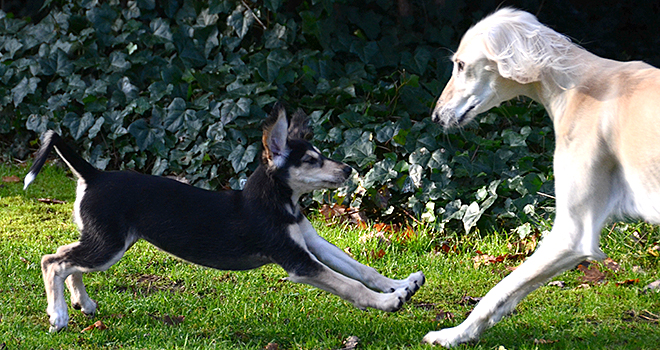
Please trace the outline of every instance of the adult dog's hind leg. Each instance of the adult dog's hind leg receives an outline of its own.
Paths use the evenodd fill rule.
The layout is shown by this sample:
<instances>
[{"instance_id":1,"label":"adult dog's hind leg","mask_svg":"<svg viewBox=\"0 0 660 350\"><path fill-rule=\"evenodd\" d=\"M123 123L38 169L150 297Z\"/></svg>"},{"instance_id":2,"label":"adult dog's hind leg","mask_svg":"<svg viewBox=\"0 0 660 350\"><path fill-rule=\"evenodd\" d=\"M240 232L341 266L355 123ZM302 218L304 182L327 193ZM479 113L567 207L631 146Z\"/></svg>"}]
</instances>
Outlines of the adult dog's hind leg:
<instances>
[{"instance_id":1,"label":"adult dog's hind leg","mask_svg":"<svg viewBox=\"0 0 660 350\"><path fill-rule=\"evenodd\" d=\"M305 243L312 254L318 259L332 269L344 275L361 282L368 287L372 289L384 292L392 292L399 289L403 289L407 291L407 298L410 298L425 283L425 276L421 271L413 273L403 280L397 280L388 278L378 273L374 268L361 264L353 259L340 249L319 236L316 231L308 220L304 219L300 224L301 229Z\"/></svg>"}]
</instances>

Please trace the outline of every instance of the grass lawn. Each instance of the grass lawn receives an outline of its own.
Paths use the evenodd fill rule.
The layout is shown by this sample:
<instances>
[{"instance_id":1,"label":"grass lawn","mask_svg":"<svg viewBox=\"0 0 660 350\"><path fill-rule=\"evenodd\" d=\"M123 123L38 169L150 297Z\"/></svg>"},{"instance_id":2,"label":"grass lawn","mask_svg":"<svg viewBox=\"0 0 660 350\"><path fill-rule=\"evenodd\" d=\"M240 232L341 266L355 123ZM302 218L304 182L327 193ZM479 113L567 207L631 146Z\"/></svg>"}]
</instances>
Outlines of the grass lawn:
<instances>
[{"instance_id":1,"label":"grass lawn","mask_svg":"<svg viewBox=\"0 0 660 350\"><path fill-rule=\"evenodd\" d=\"M0 349L340 349L344 340L351 336L359 337L357 349L431 349L419 341L428 331L458 325L473 307L474 297L480 297L521 261L516 259L493 262L504 255L525 252L535 243L531 237L522 241L505 233L441 234L420 230L409 236L385 232L379 239L377 228L359 229L354 226L329 225L316 213L309 213L320 234L361 261L387 275L402 278L420 269L427 275L427 283L401 311L391 314L374 310L360 311L337 297L311 287L285 281L286 273L275 264L247 272L217 271L185 263L140 241L121 260L108 271L84 275L88 292L99 304L97 315L91 319L70 308L71 319L68 329L56 334L48 333L45 296L39 263L42 255L54 252L58 246L76 241L79 235L70 217L75 194L75 181L60 167L47 165L28 191L22 191L22 182L12 182L12 176L23 178L28 169L21 166L0 164L0 291ZM573 270L556 277L564 286L543 286L518 305L514 316L506 318L485 333L479 342L458 347L469 349L660 349L660 293L643 291L643 286L660 279L659 228L638 223L613 225L604 230L603 250L619 267L594 264L603 274L599 283L582 271ZM84 329L100 320L107 329ZM49 204L38 199L59 200L65 202Z\"/></svg>"}]
</instances>

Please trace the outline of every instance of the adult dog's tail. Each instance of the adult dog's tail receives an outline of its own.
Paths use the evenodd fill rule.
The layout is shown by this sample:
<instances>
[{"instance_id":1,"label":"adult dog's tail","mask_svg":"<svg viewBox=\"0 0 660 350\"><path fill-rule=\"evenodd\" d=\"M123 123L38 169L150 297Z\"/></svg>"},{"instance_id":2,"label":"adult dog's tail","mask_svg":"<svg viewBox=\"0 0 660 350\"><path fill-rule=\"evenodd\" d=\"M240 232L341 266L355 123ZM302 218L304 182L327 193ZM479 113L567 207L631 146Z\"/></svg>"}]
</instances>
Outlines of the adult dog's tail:
<instances>
[{"instance_id":1,"label":"adult dog's tail","mask_svg":"<svg viewBox=\"0 0 660 350\"><path fill-rule=\"evenodd\" d=\"M24 180L24 189L26 189L36 177L45 163L48 155L54 147L60 156L66 163L75 175L79 178L88 179L98 173L99 171L81 157L63 141L59 134L54 131L50 130L44 134L43 142L35 157L35 160Z\"/></svg>"}]
</instances>

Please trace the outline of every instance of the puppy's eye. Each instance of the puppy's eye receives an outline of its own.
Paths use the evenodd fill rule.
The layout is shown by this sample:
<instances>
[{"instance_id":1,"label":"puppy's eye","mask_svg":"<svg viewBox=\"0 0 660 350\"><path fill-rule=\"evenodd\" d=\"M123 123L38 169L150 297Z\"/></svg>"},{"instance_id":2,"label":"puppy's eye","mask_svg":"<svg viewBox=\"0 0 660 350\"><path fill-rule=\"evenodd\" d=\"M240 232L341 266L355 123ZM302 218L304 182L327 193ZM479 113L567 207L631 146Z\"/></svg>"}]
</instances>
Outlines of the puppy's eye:
<instances>
[{"instance_id":1,"label":"puppy's eye","mask_svg":"<svg viewBox=\"0 0 660 350\"><path fill-rule=\"evenodd\" d=\"M457 70L458 72L462 72L463 71L465 67L465 63L463 61L457 60L456 63Z\"/></svg>"},{"instance_id":2,"label":"puppy's eye","mask_svg":"<svg viewBox=\"0 0 660 350\"><path fill-rule=\"evenodd\" d=\"M316 164L320 161L319 160L318 158L307 155L306 155L301 159L302 161L303 162L312 165Z\"/></svg>"}]
</instances>

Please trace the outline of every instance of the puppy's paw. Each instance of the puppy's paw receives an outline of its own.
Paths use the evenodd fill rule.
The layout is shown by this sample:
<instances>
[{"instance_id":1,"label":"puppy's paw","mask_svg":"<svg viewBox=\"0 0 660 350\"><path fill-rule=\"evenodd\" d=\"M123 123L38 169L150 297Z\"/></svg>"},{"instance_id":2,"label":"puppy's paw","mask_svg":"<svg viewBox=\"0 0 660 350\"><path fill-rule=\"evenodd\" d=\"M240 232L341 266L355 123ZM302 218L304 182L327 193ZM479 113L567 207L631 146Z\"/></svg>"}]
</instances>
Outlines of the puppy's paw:
<instances>
[{"instance_id":1,"label":"puppy's paw","mask_svg":"<svg viewBox=\"0 0 660 350\"><path fill-rule=\"evenodd\" d=\"M406 287L403 289L398 289L393 292L382 294L388 299L385 304L383 310L389 312L395 312L401 309L405 303L405 302L409 300L409 292Z\"/></svg>"},{"instance_id":2,"label":"puppy's paw","mask_svg":"<svg viewBox=\"0 0 660 350\"><path fill-rule=\"evenodd\" d=\"M424 274L420 271L417 272L412 274L406 279L410 284L410 288L413 294L417 292L425 282L425 278Z\"/></svg>"},{"instance_id":3,"label":"puppy's paw","mask_svg":"<svg viewBox=\"0 0 660 350\"><path fill-rule=\"evenodd\" d=\"M94 316L98 306L97 302L89 298L88 299L84 301L85 302L81 301L76 302L72 301L72 307L77 310L81 310L84 314L90 317Z\"/></svg>"},{"instance_id":4,"label":"puppy's paw","mask_svg":"<svg viewBox=\"0 0 660 350\"><path fill-rule=\"evenodd\" d=\"M50 327L49 328L49 332L53 333L58 332L62 330L67 327L69 319L68 313L64 309L63 313L60 309L59 311L48 311Z\"/></svg>"}]
</instances>

